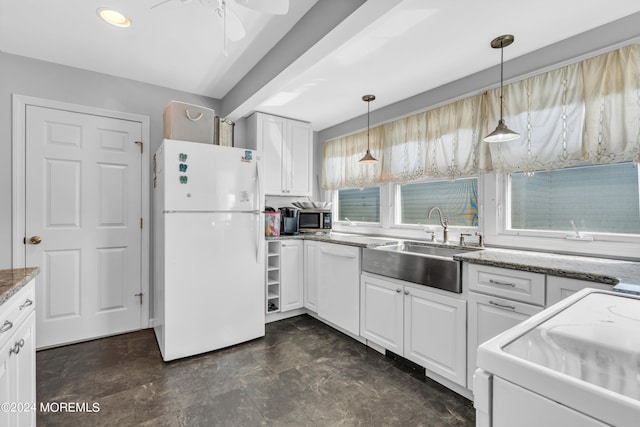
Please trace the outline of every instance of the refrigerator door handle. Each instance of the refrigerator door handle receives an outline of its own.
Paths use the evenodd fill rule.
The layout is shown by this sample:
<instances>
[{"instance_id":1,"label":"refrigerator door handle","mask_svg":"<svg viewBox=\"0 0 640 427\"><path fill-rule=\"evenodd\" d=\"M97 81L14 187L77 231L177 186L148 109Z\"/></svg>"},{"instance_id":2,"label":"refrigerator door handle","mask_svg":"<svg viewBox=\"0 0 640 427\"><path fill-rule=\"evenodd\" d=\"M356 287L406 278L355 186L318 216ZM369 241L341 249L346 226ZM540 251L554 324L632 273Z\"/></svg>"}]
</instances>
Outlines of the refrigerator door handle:
<instances>
[{"instance_id":1,"label":"refrigerator door handle","mask_svg":"<svg viewBox=\"0 0 640 427\"><path fill-rule=\"evenodd\" d=\"M260 219L262 214L260 209L261 205L261 183L260 170L258 162L256 162L256 206L257 210L256 217L256 262L259 262L261 242Z\"/></svg>"},{"instance_id":2,"label":"refrigerator door handle","mask_svg":"<svg viewBox=\"0 0 640 427\"><path fill-rule=\"evenodd\" d=\"M256 262L260 262L260 254L261 240L260 238L261 236L260 221L262 213L261 212L257 212L255 213L256 217Z\"/></svg>"},{"instance_id":3,"label":"refrigerator door handle","mask_svg":"<svg viewBox=\"0 0 640 427\"><path fill-rule=\"evenodd\" d=\"M256 162L256 206L255 210L261 210L261 199L260 201L261 195L261 181L260 170L258 162Z\"/></svg>"}]
</instances>

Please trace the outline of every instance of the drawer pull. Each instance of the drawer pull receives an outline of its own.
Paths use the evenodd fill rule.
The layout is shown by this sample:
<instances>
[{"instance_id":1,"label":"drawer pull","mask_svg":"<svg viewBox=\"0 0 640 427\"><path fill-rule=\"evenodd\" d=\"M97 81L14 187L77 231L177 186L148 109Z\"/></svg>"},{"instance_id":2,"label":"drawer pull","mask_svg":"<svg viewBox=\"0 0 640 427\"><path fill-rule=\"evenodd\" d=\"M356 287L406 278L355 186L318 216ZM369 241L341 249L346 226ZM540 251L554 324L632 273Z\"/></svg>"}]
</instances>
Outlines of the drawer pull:
<instances>
[{"instance_id":1,"label":"drawer pull","mask_svg":"<svg viewBox=\"0 0 640 427\"><path fill-rule=\"evenodd\" d=\"M505 286L514 287L517 286L513 283L507 282L503 282L492 279L490 279L489 282L491 284Z\"/></svg>"},{"instance_id":2,"label":"drawer pull","mask_svg":"<svg viewBox=\"0 0 640 427\"><path fill-rule=\"evenodd\" d=\"M13 327L13 323L8 320L5 320L4 324L0 328L0 333L3 333L7 331Z\"/></svg>"},{"instance_id":3,"label":"drawer pull","mask_svg":"<svg viewBox=\"0 0 640 427\"><path fill-rule=\"evenodd\" d=\"M512 310L515 310L516 307L512 305L509 305L497 303L493 301L489 301L489 302L491 305Z\"/></svg>"},{"instance_id":4,"label":"drawer pull","mask_svg":"<svg viewBox=\"0 0 640 427\"><path fill-rule=\"evenodd\" d=\"M19 310L21 310L27 307L32 305L33 303L33 301L27 298L23 304L19 307Z\"/></svg>"}]
</instances>

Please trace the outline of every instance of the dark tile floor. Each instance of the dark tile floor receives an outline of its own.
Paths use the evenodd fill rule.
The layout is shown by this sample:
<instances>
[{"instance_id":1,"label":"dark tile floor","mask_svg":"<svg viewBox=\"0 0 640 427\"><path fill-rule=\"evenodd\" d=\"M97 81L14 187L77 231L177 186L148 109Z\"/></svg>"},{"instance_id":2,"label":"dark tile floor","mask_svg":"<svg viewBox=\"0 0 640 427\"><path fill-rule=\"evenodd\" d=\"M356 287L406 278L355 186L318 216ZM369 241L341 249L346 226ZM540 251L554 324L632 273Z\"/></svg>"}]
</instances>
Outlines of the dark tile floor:
<instances>
[{"instance_id":1,"label":"dark tile floor","mask_svg":"<svg viewBox=\"0 0 640 427\"><path fill-rule=\"evenodd\" d=\"M334 330L309 316L305 315L269 324L264 338L203 355L166 363L162 362L152 329L43 351L37 353L37 401L47 403L73 402L99 405L99 412L38 412L38 426L279 426L473 426L475 417L472 403L453 392Z\"/></svg>"}]
</instances>

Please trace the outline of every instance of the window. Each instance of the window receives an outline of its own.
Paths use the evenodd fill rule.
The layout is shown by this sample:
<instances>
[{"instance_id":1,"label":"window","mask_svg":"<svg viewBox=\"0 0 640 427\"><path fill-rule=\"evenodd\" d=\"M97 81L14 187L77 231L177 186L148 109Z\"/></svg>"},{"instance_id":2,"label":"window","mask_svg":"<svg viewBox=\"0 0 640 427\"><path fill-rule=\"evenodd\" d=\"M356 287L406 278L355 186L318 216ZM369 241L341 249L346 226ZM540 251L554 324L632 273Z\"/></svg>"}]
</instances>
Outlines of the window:
<instances>
[{"instance_id":1,"label":"window","mask_svg":"<svg viewBox=\"0 0 640 427\"><path fill-rule=\"evenodd\" d=\"M399 216L401 224L439 224L438 217L435 213L427 220L428 212L432 207L437 206L441 209L443 216L447 218L451 226L478 227L478 178L473 178L452 181L436 181L407 184L399 186L399 199L400 203Z\"/></svg>"},{"instance_id":2,"label":"window","mask_svg":"<svg viewBox=\"0 0 640 427\"><path fill-rule=\"evenodd\" d=\"M640 234L640 222L639 181L638 168L630 163L577 167L550 171L540 171L529 177L522 173L511 174L509 193L510 197L510 228L516 230L573 231L572 221L580 232L591 232L617 234Z\"/></svg>"},{"instance_id":3,"label":"window","mask_svg":"<svg viewBox=\"0 0 640 427\"><path fill-rule=\"evenodd\" d=\"M380 187L370 187L362 189L338 190L338 220L343 221L363 222L376 223L380 223Z\"/></svg>"}]
</instances>

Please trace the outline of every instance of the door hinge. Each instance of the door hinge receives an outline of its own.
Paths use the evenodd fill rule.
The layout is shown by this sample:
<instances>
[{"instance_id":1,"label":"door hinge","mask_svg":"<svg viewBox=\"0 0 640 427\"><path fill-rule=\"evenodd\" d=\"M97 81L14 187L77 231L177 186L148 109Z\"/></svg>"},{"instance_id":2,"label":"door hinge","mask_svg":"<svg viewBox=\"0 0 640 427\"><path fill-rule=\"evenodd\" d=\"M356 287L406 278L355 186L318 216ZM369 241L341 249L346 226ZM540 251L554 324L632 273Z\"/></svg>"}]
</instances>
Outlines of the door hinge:
<instances>
[{"instance_id":1,"label":"door hinge","mask_svg":"<svg viewBox=\"0 0 640 427\"><path fill-rule=\"evenodd\" d=\"M139 144L140 148L140 152L142 155L143 151L143 145L144 145L142 141L135 141L135 144Z\"/></svg>"},{"instance_id":2,"label":"door hinge","mask_svg":"<svg viewBox=\"0 0 640 427\"><path fill-rule=\"evenodd\" d=\"M140 221L140 227L142 230L143 226L143 219L141 216Z\"/></svg>"},{"instance_id":3,"label":"door hinge","mask_svg":"<svg viewBox=\"0 0 640 427\"><path fill-rule=\"evenodd\" d=\"M133 295L139 297L141 306L142 304L143 293L136 293L138 294Z\"/></svg>"}]
</instances>

